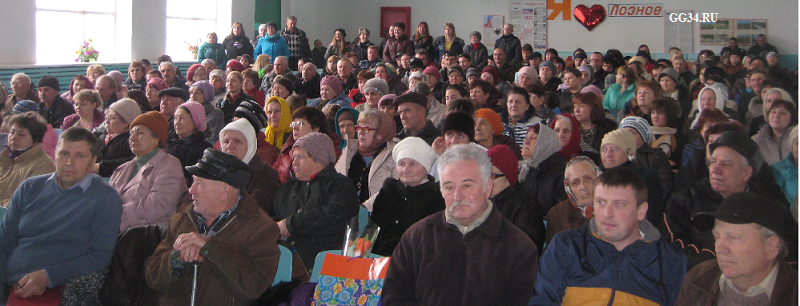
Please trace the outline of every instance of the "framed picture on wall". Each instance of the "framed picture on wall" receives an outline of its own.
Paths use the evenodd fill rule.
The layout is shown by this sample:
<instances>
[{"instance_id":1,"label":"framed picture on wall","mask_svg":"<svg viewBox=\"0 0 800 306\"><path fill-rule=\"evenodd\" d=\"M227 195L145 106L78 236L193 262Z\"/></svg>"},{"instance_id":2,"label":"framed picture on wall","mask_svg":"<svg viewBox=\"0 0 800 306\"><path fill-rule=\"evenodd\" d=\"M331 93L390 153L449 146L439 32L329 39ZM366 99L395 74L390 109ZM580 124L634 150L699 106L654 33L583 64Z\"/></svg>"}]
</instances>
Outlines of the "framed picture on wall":
<instances>
[{"instance_id":1,"label":"framed picture on wall","mask_svg":"<svg viewBox=\"0 0 800 306\"><path fill-rule=\"evenodd\" d=\"M381 7L381 19L380 23L381 27L380 33L380 37L385 37L387 33L390 26L398 22L402 22L406 25L405 36L410 37L411 29L415 30L417 28L410 25L410 19L411 7Z\"/></svg>"}]
</instances>

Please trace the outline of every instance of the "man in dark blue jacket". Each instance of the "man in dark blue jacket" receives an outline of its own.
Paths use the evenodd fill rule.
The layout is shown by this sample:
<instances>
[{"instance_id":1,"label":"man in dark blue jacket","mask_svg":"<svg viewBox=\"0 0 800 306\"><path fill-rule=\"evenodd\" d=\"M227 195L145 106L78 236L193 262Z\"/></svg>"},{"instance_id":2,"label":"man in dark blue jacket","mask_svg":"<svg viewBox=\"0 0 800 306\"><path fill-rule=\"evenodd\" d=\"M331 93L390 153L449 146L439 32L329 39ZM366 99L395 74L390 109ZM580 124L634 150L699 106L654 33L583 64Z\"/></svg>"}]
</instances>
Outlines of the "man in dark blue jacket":
<instances>
[{"instance_id":1,"label":"man in dark blue jacket","mask_svg":"<svg viewBox=\"0 0 800 306\"><path fill-rule=\"evenodd\" d=\"M528 305L561 305L612 304L616 301L638 305L672 305L678 295L681 283L686 273L686 259L675 246L660 238L659 232L645 219L648 207L646 185L634 170L626 167L616 167L607 170L595 180L594 199L594 216L587 225L557 234L543 255L540 263L532 299Z\"/></svg>"}]
</instances>

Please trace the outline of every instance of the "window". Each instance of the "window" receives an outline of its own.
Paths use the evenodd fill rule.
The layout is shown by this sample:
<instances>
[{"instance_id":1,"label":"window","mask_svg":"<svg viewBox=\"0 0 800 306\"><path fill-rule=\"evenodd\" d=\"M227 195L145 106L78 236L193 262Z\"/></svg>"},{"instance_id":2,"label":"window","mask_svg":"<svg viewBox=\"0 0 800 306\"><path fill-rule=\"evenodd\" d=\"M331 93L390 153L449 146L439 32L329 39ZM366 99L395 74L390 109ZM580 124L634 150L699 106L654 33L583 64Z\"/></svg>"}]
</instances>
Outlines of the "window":
<instances>
[{"instance_id":1,"label":"window","mask_svg":"<svg viewBox=\"0 0 800 306\"><path fill-rule=\"evenodd\" d=\"M231 0L168 0L167 4L166 35L166 54L170 55L173 61L191 61L196 59L189 49L190 45L198 47L207 41L206 37L209 32L217 32L219 44L229 32L220 32L220 29L229 28Z\"/></svg>"},{"instance_id":2,"label":"window","mask_svg":"<svg viewBox=\"0 0 800 306\"><path fill-rule=\"evenodd\" d=\"M107 62L116 60L117 34L117 1L99 0L37 0L36 23L36 56L38 64L59 64L74 63L77 57L75 53L85 40L92 39L92 44L99 53L98 62Z\"/></svg>"}]
</instances>

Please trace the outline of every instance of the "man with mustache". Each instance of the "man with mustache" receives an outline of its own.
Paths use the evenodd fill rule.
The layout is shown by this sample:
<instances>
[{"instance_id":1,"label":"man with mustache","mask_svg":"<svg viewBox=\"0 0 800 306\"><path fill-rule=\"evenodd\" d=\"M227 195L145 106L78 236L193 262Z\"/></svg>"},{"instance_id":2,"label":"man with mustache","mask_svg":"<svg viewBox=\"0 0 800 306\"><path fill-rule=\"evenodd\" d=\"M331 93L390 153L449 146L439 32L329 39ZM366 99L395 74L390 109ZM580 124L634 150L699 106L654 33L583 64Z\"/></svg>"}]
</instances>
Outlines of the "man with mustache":
<instances>
[{"instance_id":1,"label":"man with mustache","mask_svg":"<svg viewBox=\"0 0 800 306\"><path fill-rule=\"evenodd\" d=\"M502 215L489 199L493 188L492 175L492 164L485 149L472 144L458 144L449 149L438 159L438 170L441 175L440 186L445 203L445 211L434 214L418 222L408 229L393 252L383 288L382 301L384 305L418 304L423 305L492 305L502 301L502 305L525 305L532 290L538 258L536 248L528 236Z\"/></svg>"}]
</instances>

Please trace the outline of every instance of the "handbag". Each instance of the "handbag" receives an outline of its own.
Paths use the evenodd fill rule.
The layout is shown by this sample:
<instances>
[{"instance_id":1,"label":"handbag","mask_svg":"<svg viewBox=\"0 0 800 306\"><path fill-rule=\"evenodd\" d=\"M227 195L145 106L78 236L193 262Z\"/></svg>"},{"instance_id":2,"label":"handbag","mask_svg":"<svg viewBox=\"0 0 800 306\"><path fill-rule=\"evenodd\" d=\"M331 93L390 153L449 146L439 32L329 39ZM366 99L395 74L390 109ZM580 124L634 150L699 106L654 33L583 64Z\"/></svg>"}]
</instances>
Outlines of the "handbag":
<instances>
[{"instance_id":1,"label":"handbag","mask_svg":"<svg viewBox=\"0 0 800 306\"><path fill-rule=\"evenodd\" d=\"M321 268L318 284L315 290L312 305L318 306L337 305L379 305L383 286L390 257L376 258L362 258L345 256L328 253L325 257Z\"/></svg>"}]
</instances>

